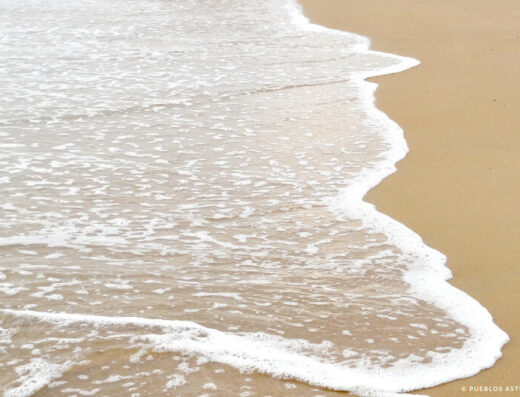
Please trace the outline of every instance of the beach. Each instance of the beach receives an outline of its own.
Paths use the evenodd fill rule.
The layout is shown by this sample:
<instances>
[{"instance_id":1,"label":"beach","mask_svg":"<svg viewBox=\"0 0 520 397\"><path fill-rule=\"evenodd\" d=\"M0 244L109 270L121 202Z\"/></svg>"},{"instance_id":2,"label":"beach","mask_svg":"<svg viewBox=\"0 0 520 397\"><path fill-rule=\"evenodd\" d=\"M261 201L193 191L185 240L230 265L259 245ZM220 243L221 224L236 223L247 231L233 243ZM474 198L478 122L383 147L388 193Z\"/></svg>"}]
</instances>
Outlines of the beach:
<instances>
[{"instance_id":1,"label":"beach","mask_svg":"<svg viewBox=\"0 0 520 397\"><path fill-rule=\"evenodd\" d=\"M451 5L403 4L386 8L375 2L349 9L349 2L303 5L315 23L309 22L296 0L222 2L214 0L155 1L95 0L83 3L55 0L45 2L0 0L4 83L0 92L0 225L0 393L6 397L69 395L284 396L325 396L346 390L360 396L391 397L473 375L495 364L511 334L504 359L483 379L459 381L426 393L432 395L457 395L487 387L515 387L515 263L517 178L515 96L517 61L516 7L499 14L484 3Z\"/></svg>"},{"instance_id":2,"label":"beach","mask_svg":"<svg viewBox=\"0 0 520 397\"><path fill-rule=\"evenodd\" d=\"M453 277L450 283L471 295L490 311L497 324L510 335L511 340L503 350L503 357L491 368L473 376L423 391L429 395L438 396L460 395L463 386L468 388L468 394L480 395L478 391L470 392L469 387L499 386L503 389L489 395L516 394L505 390L506 386L518 385L520 369L520 318L516 304L519 298L520 214L517 207L520 194L520 136L519 96L520 78L520 33L517 22L520 18L520 3L513 1L502 1L498 4L485 1L438 1L434 2L399 0L390 2L335 0L320 1L301 0L305 15L315 23L368 36L372 41L372 49L413 57L421 61L421 65L405 72L373 79L380 84L376 93L376 105L403 128L410 152L397 166L398 170L368 194L366 199L375 204L379 210L403 223L422 236L426 244L446 254Z\"/></svg>"}]
</instances>

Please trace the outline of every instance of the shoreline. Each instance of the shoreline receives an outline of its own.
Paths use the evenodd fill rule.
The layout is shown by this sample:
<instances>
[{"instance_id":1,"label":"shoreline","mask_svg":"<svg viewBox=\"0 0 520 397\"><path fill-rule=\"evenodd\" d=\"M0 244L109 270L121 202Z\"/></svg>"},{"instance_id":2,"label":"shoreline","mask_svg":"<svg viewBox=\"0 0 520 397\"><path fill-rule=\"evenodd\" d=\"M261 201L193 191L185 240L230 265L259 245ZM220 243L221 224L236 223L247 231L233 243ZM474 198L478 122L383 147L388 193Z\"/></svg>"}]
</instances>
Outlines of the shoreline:
<instances>
[{"instance_id":1,"label":"shoreline","mask_svg":"<svg viewBox=\"0 0 520 397\"><path fill-rule=\"evenodd\" d=\"M388 177L365 197L366 201L374 203L379 211L390 216L418 233L428 245L448 255L447 266L454 276L449 282L479 301L493 316L496 324L510 334L511 340L503 349L503 357L491 368L472 377L454 381L424 391L432 396L456 395L464 387L514 385L520 383L514 376L520 372L520 348L517 342L520 324L513 305L507 303L519 299L520 273L518 269L520 250L516 243L519 239L520 214L515 209L515 198L520 197L520 188L513 183L520 177L520 161L515 153L520 152L520 138L513 133L520 131L520 116L513 114L520 104L513 87L520 87L520 77L514 72L520 68L520 30L514 25L520 15L520 4L506 0L499 9L481 0L454 4L445 0L431 4L400 0L385 5L372 0L361 3L345 0L328 0L319 3L311 0L300 0L304 13L314 23L367 36L372 40L371 49L416 58L423 64L405 72L369 79L380 84L376 93L376 106L403 128L410 151L397 165L397 172Z\"/></svg>"}]
</instances>

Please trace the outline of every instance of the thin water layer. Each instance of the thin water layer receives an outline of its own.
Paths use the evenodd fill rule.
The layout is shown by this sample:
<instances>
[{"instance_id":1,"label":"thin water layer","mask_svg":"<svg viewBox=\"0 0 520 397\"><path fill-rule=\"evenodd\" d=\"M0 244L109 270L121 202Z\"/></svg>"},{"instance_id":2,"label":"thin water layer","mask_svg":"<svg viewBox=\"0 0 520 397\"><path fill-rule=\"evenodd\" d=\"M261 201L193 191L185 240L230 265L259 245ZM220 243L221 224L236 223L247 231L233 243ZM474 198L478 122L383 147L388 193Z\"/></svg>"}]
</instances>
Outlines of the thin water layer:
<instances>
[{"instance_id":1,"label":"thin water layer","mask_svg":"<svg viewBox=\"0 0 520 397\"><path fill-rule=\"evenodd\" d=\"M321 29L305 22L292 2L237 0L126 1L0 0L1 41L0 152L0 300L0 386L6 396L39 395L292 395L325 394L313 386L344 390L408 390L448 380L456 357L477 362L464 371L476 371L496 359L506 338L477 303L443 282L448 275L441 255L416 242L416 235L361 202L362 195L390 171L406 149L399 128L372 107L372 86L362 78L412 66L410 59L368 51L368 41L359 36ZM459 313L477 309L480 329ZM482 353L479 343L495 336L490 350Z\"/></svg>"}]
</instances>

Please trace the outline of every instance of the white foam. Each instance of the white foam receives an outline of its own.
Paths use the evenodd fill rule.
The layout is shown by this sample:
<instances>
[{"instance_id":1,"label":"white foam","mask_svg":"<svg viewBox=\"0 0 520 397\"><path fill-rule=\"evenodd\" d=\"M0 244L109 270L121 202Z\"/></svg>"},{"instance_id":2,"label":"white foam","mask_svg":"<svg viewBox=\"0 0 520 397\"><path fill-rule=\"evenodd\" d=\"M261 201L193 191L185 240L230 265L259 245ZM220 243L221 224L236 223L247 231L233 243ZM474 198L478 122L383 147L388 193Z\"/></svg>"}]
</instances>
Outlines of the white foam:
<instances>
[{"instance_id":1,"label":"white foam","mask_svg":"<svg viewBox=\"0 0 520 397\"><path fill-rule=\"evenodd\" d=\"M294 379L307 382L313 385L338 390L349 390L364 396L389 396L399 392L408 391L435 385L445 380L459 364L461 357L457 351L446 354L432 353L432 364L413 365L413 360L402 360L390 368L384 370L368 366L356 368L329 363L315 356L302 355L300 350L311 348L320 351L327 349L328 343L313 345L301 340L292 340L261 333L228 333L204 327L194 322L134 317L112 317L81 314L37 312L37 311L2 309L1 314L47 322L59 327L67 327L75 324L88 323L95 327L107 327L132 325L150 329L159 328L154 332L133 339L150 342L150 348L160 352L168 351L201 355L212 361L230 365L241 370L249 371L254 370L285 379ZM469 359L478 358L480 352L469 349L465 349ZM438 363L435 359L436 355L443 358Z\"/></svg>"},{"instance_id":2,"label":"white foam","mask_svg":"<svg viewBox=\"0 0 520 397\"><path fill-rule=\"evenodd\" d=\"M357 219L388 236L390 242L402 249L404 253L417 257L405 275L405 281L409 283L411 292L416 296L443 309L454 319L469 328L471 335L462 348L451 353L445 357L445 365L425 372L419 379L410 382L402 391L418 389L432 386L452 380L473 375L484 369L492 366L501 355L501 347L509 341L509 336L496 325L488 311L469 295L451 286L447 281L451 276L450 270L445 266L446 258L442 253L425 245L420 236L399 222L377 211L375 206L362 200L367 192L396 170L395 164L405 156L408 150L402 129L385 114L375 107L375 92L377 84L364 81L365 78L403 71L420 63L416 59L394 56L400 63L390 67L383 68L374 73L359 73L357 77L364 107L370 111L372 116L382 122L386 127L384 136L391 148L377 166L361 175L329 202L331 209L340 215L344 214ZM300 6L292 2L293 21L306 29L327 31L333 34L349 34L313 25L303 16ZM370 40L360 41L358 51L369 51ZM387 390L393 391L388 384Z\"/></svg>"},{"instance_id":3,"label":"white foam","mask_svg":"<svg viewBox=\"0 0 520 397\"><path fill-rule=\"evenodd\" d=\"M56 364L48 362L40 358L36 358L31 360L28 364L21 365L16 368L16 371L19 376L17 383L21 383L18 385L9 389L4 392L4 397L23 397L32 395L48 384L54 379L62 375L65 371L69 367L70 363L60 364Z\"/></svg>"}]
</instances>

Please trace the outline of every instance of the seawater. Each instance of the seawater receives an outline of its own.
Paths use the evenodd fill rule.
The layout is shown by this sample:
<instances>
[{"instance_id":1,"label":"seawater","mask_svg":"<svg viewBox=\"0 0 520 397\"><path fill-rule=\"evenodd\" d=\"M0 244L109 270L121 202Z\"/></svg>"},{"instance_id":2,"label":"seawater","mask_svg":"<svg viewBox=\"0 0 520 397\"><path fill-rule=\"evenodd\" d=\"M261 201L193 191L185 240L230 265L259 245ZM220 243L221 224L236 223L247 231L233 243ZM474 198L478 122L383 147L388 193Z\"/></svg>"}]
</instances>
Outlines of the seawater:
<instances>
[{"instance_id":1,"label":"seawater","mask_svg":"<svg viewBox=\"0 0 520 397\"><path fill-rule=\"evenodd\" d=\"M445 281L451 276L442 254L425 246L419 236L362 201L364 193L392 171L407 150L401 129L373 106L375 85L364 78L401 71L417 64L413 59L370 51L368 38L311 25L292 0L82 0L0 0L0 209L0 387L5 396L53 395L304 396L332 394L332 390L348 390L363 395L384 395L422 388L474 373L493 364L507 338L480 304Z\"/></svg>"}]
</instances>

